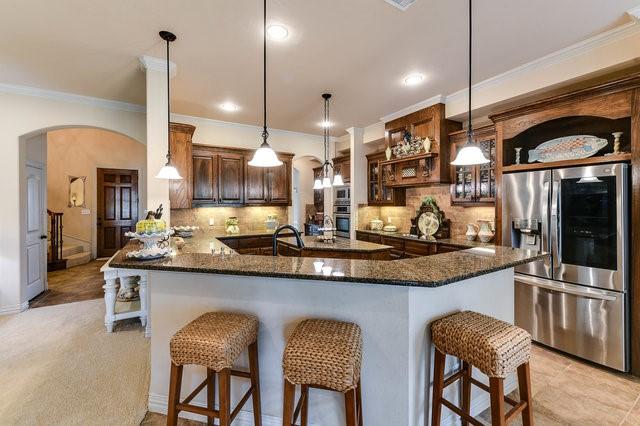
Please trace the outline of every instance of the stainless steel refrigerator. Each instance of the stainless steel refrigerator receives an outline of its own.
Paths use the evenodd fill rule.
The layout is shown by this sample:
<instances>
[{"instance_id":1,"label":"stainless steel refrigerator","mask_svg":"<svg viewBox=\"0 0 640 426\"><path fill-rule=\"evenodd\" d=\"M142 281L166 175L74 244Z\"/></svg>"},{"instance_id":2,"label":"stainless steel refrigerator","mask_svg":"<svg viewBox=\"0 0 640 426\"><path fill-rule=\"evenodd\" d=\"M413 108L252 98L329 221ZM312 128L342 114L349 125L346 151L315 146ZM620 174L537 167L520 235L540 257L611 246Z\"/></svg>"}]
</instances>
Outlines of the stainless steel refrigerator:
<instances>
[{"instance_id":1,"label":"stainless steel refrigerator","mask_svg":"<svg viewBox=\"0 0 640 426\"><path fill-rule=\"evenodd\" d=\"M502 245L547 251L551 254L550 259L516 267L515 284L515 323L531 333L534 340L565 352L622 371L629 370L629 339L628 310L630 229L629 224L629 165L621 163L602 165L505 174L502 179Z\"/></svg>"}]
</instances>

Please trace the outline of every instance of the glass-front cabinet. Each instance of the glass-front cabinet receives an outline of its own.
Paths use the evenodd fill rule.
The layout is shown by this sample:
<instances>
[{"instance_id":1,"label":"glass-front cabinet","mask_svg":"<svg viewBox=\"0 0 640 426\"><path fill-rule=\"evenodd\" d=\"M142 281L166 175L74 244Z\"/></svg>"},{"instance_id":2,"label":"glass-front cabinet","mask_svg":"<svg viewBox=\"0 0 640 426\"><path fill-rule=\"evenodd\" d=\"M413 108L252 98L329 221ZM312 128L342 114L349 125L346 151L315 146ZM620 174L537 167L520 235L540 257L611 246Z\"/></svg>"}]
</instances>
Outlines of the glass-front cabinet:
<instances>
[{"instance_id":1,"label":"glass-front cabinet","mask_svg":"<svg viewBox=\"0 0 640 426\"><path fill-rule=\"evenodd\" d=\"M374 205L405 206L405 188L392 188L385 185L384 171L380 163L385 159L385 152L380 152L367 155L367 174L368 196L368 205L376 206Z\"/></svg>"},{"instance_id":2,"label":"glass-front cabinet","mask_svg":"<svg viewBox=\"0 0 640 426\"><path fill-rule=\"evenodd\" d=\"M489 204L495 203L496 188L495 183L495 165L496 153L495 130L493 126L486 126L474 130L474 140L478 145L490 162L486 164L473 166L452 166L452 179L451 194L452 204L467 205L475 205L480 203ZM452 149L451 156L452 160L456 156L458 151L463 147L467 139L467 135L465 130L450 134L451 145Z\"/></svg>"}]
</instances>

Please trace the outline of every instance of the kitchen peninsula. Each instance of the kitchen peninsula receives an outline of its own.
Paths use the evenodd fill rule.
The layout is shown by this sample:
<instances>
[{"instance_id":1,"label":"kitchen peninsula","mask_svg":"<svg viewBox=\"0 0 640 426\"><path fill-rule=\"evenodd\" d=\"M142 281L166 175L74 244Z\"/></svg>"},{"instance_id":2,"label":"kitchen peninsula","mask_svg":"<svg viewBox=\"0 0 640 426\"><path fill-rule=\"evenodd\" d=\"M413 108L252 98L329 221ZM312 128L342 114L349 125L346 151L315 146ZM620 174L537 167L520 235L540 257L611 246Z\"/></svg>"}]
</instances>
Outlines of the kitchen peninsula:
<instances>
[{"instance_id":1,"label":"kitchen peninsula","mask_svg":"<svg viewBox=\"0 0 640 426\"><path fill-rule=\"evenodd\" d=\"M325 242L314 236L302 236L301 239L304 244L304 248L299 248L296 243L296 239L292 237L288 238L280 238L277 245L278 255L302 257L327 258L354 259L385 260L391 260L390 254L392 246L338 237L331 241Z\"/></svg>"},{"instance_id":2,"label":"kitchen peninsula","mask_svg":"<svg viewBox=\"0 0 640 426\"><path fill-rule=\"evenodd\" d=\"M428 328L431 321L449 313L470 309L510 322L514 319L513 266L545 258L543 253L497 246L478 247L437 255L392 261L241 255L228 247L223 254L211 254L210 246L218 253L223 243L199 230L175 256L159 260L143 261L128 260L125 253L138 247L134 240L110 260L109 268L140 274L148 284L149 318L151 341L151 379L149 393L149 410L157 412L166 412L169 383L169 339L181 327L204 312L220 310L253 313L260 318L259 349L263 415L273 424L280 418L282 407L282 352L288 337L297 323L306 318L329 318L357 322L363 330L363 407L367 424L424 424L428 414L431 383L431 343ZM312 424L338 425L343 423L343 400L332 392L313 393L309 404ZM489 405L488 395L480 392L473 399L472 412L477 413ZM185 369L185 379L194 383L204 374L204 370L193 367ZM455 386L450 386L448 398L457 399ZM245 390L233 384L234 399ZM515 386L515 379L506 382L508 391ZM250 413L242 412L239 417L250 419ZM196 397L196 403L205 403Z\"/></svg>"}]
</instances>

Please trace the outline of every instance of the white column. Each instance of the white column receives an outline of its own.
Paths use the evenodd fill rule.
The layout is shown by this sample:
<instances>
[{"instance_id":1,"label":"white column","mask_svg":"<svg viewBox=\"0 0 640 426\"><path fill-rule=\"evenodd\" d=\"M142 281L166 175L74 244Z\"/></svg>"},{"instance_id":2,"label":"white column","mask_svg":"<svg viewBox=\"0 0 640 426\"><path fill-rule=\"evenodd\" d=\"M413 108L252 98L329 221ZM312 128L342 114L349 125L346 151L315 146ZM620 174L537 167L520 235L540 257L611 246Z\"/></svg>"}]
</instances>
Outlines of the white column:
<instances>
[{"instance_id":1,"label":"white column","mask_svg":"<svg viewBox=\"0 0 640 426\"><path fill-rule=\"evenodd\" d=\"M112 332L115 320L115 308L117 292L118 285L117 284L116 278L107 278L103 287L105 293L104 297L105 305L105 325L108 332Z\"/></svg>"},{"instance_id":2,"label":"white column","mask_svg":"<svg viewBox=\"0 0 640 426\"><path fill-rule=\"evenodd\" d=\"M351 200L350 204L351 218L350 232L352 240L356 238L356 232L358 220L358 204L367 204L367 163L364 150L364 128L351 127L347 129L350 136L350 176Z\"/></svg>"},{"instance_id":3,"label":"white column","mask_svg":"<svg viewBox=\"0 0 640 426\"><path fill-rule=\"evenodd\" d=\"M147 153L146 192L147 199L146 204L148 210L155 210L161 203L164 208L163 219L170 223L169 186L168 180L158 179L154 177L166 162L168 146L167 87L166 60L147 56L142 56L140 61L146 73L146 113L147 135L146 141ZM175 76L176 70L175 63L170 63L171 77Z\"/></svg>"}]
</instances>

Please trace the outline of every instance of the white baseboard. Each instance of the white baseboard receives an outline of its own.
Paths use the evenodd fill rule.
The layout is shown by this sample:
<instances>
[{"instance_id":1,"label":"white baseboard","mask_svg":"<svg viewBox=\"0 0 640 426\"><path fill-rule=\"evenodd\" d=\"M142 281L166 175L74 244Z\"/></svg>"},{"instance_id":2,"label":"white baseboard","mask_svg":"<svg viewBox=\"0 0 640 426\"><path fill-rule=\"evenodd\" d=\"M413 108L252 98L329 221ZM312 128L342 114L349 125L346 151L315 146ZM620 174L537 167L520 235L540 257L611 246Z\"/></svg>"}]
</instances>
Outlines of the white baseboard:
<instances>
[{"instance_id":1,"label":"white baseboard","mask_svg":"<svg viewBox=\"0 0 640 426\"><path fill-rule=\"evenodd\" d=\"M167 414L168 399L167 395L151 394L150 393L148 401L148 411L156 413ZM233 423L234 426L252 426L254 425L252 412L242 410L238 414ZM262 426L282 426L282 418L262 414ZM206 422L206 417L194 413L186 412L180 412L179 417L202 422ZM192 401L191 403L196 406L205 407L206 405L198 401ZM313 426L320 426L316 425L309 423ZM247 403L250 404L249 400Z\"/></svg>"},{"instance_id":2,"label":"white baseboard","mask_svg":"<svg viewBox=\"0 0 640 426\"><path fill-rule=\"evenodd\" d=\"M7 306L3 307L0 307L0 315L7 315L19 313L24 311L29 308L29 303L30 302L26 301L20 304Z\"/></svg>"}]
</instances>

